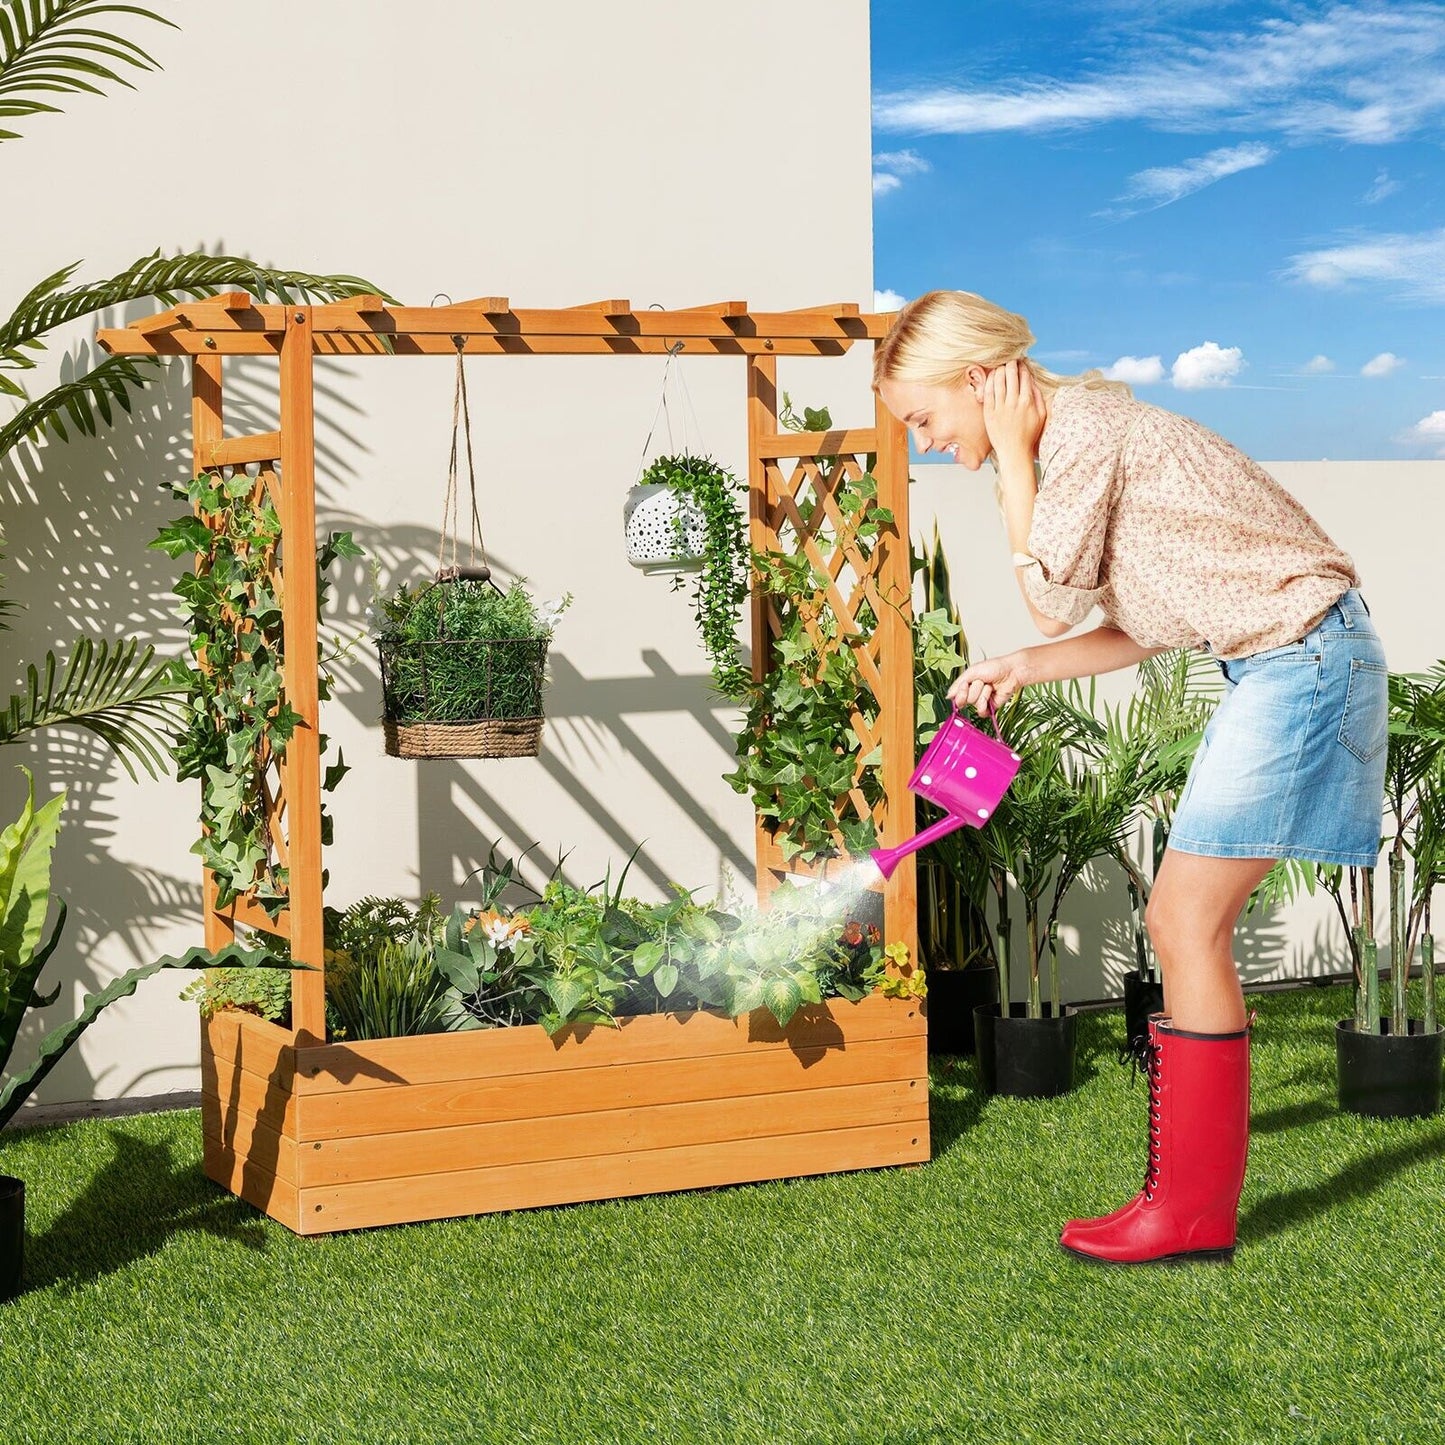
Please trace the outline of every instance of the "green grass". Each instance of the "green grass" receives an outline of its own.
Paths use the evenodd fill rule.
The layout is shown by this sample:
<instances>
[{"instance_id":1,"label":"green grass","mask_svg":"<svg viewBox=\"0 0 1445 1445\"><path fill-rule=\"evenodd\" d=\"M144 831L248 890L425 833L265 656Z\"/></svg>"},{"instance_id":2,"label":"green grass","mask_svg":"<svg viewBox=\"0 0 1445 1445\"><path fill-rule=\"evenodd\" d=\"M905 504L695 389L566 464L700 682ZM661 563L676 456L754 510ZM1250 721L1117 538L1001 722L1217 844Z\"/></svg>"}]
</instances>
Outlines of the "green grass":
<instances>
[{"instance_id":1,"label":"green grass","mask_svg":"<svg viewBox=\"0 0 1445 1445\"><path fill-rule=\"evenodd\" d=\"M1055 1241L1063 1219L1121 1203L1142 1177L1145 1089L1114 1062L1119 1014L1081 1020L1080 1088L1057 1101L980 1100L968 1063L935 1069L931 1165L299 1240L204 1180L195 1113L143 1116L0 1137L0 1170L26 1177L30 1192L30 1291L0 1310L0 1438L7 1442L528 1442L1098 1442L1433 1441L1445 1434L1445 1236L1445 1119L1373 1123L1336 1112L1332 1028L1348 1007L1343 989L1261 996L1255 1039L1254 1140L1234 1264L1101 1269L1063 1255Z\"/></svg>"}]
</instances>

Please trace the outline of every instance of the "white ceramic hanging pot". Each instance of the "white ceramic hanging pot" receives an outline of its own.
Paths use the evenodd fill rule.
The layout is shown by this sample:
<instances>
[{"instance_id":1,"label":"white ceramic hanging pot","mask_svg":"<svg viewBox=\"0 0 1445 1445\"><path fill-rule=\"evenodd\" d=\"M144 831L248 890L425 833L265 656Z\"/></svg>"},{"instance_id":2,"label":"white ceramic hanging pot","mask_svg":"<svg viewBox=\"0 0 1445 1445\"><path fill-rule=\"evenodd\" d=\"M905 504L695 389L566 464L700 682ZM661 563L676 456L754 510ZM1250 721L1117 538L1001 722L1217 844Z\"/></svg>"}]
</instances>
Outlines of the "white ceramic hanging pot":
<instances>
[{"instance_id":1,"label":"white ceramic hanging pot","mask_svg":"<svg viewBox=\"0 0 1445 1445\"><path fill-rule=\"evenodd\" d=\"M701 570L705 556L706 539L705 518L693 499L664 483L646 483L632 487L623 506L627 553L630 564L648 573L675 573Z\"/></svg>"}]
</instances>

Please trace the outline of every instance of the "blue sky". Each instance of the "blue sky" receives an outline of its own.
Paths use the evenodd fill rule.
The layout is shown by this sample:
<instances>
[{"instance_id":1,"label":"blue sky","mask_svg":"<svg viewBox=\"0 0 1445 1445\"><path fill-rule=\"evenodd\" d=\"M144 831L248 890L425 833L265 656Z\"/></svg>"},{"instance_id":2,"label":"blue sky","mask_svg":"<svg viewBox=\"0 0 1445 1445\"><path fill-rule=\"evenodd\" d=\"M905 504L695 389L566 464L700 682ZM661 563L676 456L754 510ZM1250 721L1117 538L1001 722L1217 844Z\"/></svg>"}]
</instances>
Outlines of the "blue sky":
<instances>
[{"instance_id":1,"label":"blue sky","mask_svg":"<svg viewBox=\"0 0 1445 1445\"><path fill-rule=\"evenodd\" d=\"M1037 339L1032 354L1058 372L1111 367L1144 399L1198 419L1261 460L1445 457L1445 3L1275 3L1271 0L1013 0L1000 4L872 0L875 282L885 306L935 287L970 289L1026 316Z\"/></svg>"}]
</instances>

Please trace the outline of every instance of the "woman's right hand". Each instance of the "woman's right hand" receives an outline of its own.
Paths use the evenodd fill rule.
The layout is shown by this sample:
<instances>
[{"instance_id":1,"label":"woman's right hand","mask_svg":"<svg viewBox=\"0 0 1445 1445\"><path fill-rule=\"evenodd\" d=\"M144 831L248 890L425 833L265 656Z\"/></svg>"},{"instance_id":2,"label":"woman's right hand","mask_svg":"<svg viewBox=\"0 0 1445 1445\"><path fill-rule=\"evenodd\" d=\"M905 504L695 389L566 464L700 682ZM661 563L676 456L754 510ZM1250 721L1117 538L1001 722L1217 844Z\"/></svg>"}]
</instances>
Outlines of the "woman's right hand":
<instances>
[{"instance_id":1,"label":"woman's right hand","mask_svg":"<svg viewBox=\"0 0 1445 1445\"><path fill-rule=\"evenodd\" d=\"M947 697L955 707L970 706L981 715L1005 703L1029 681L1025 650L975 662L960 673L948 690Z\"/></svg>"}]
</instances>

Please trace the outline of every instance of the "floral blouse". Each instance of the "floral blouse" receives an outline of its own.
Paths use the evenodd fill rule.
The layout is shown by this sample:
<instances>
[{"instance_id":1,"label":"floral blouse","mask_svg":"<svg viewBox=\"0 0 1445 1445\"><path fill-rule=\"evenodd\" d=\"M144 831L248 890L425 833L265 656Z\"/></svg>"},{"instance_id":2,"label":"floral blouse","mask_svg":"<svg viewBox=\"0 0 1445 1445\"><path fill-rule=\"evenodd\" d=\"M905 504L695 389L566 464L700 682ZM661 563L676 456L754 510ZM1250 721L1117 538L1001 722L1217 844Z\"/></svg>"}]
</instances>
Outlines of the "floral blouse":
<instances>
[{"instance_id":1,"label":"floral blouse","mask_svg":"<svg viewBox=\"0 0 1445 1445\"><path fill-rule=\"evenodd\" d=\"M1073 625L1098 605L1108 623L1144 646L1207 649L1222 659L1235 659L1301 639L1358 578L1351 558L1336 546L1298 501L1257 463L1201 424L1120 393L1069 385L1057 389L1039 444L1041 474L1026 554L1017 554L1027 593L1041 613Z\"/></svg>"}]
</instances>

